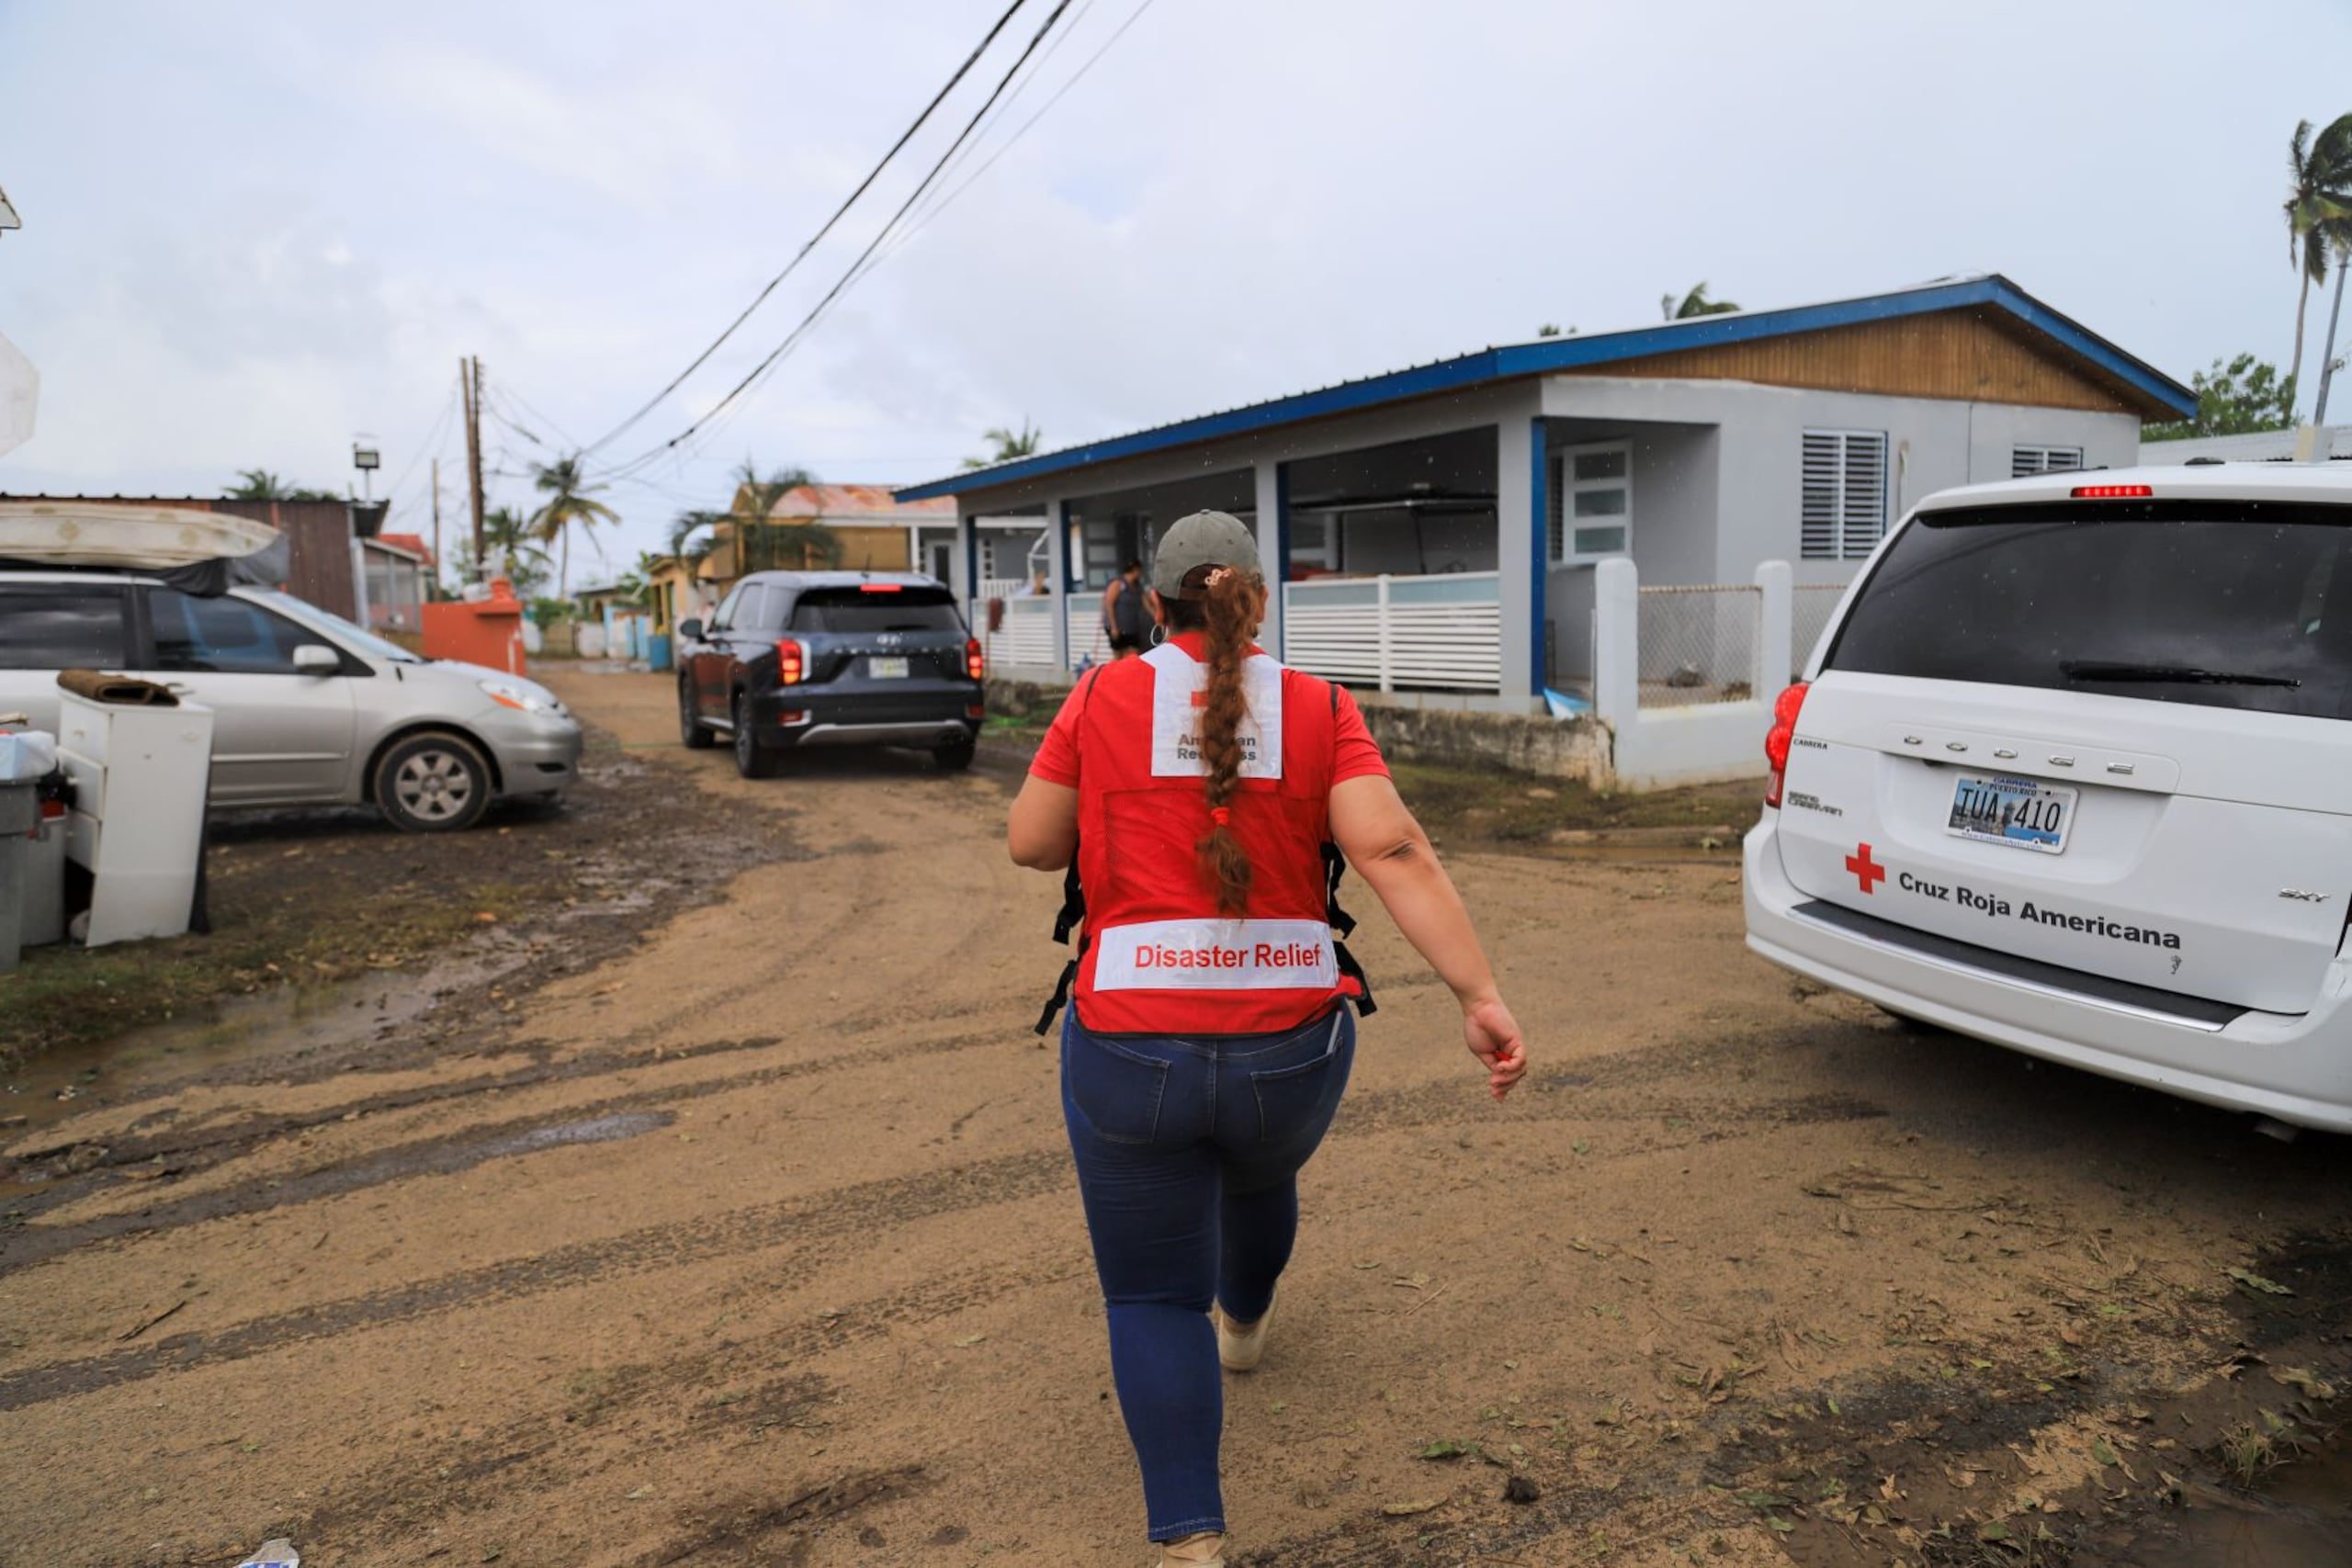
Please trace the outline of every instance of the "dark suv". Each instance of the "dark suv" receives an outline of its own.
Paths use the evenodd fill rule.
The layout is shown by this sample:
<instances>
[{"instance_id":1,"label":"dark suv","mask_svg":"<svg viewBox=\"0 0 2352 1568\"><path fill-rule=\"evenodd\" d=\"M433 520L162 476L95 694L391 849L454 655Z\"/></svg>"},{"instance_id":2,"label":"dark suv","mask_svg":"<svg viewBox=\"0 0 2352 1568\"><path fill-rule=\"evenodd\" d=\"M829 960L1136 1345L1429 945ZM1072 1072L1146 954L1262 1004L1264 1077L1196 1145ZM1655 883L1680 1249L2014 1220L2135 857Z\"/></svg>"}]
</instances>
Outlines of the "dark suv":
<instances>
[{"instance_id":1,"label":"dark suv","mask_svg":"<svg viewBox=\"0 0 2352 1568\"><path fill-rule=\"evenodd\" d=\"M968 768L984 714L982 646L972 637L947 587L918 574L836 571L758 572L739 582L705 624L691 618L679 623L679 698L682 738L689 748L709 748L717 731L729 734L738 768L746 778L772 777L783 751L805 747L890 746L929 750L945 770Z\"/></svg>"}]
</instances>

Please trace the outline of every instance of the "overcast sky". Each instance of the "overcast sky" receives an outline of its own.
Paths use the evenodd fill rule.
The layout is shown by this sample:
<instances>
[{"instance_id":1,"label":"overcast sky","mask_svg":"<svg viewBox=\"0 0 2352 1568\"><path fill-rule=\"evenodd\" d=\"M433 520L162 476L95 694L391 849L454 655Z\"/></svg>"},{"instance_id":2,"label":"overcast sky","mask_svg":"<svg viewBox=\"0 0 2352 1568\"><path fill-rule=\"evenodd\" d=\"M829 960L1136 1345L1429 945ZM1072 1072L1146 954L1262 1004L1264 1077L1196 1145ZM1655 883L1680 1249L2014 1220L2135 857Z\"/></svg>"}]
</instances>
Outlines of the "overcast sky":
<instances>
[{"instance_id":1,"label":"overcast sky","mask_svg":"<svg viewBox=\"0 0 2352 1568\"><path fill-rule=\"evenodd\" d=\"M912 480L951 470L989 425L1035 420L1053 446L1574 324L1588 332L1657 319L1659 295L1698 282L1751 307L1842 297L1969 270L1996 270L2177 378L2243 348L2286 364L2296 301L2280 211L2291 127L2352 110L2352 6L2344 0L2067 0L1927 7L1863 1L1600 4L1577 0L1152 0L1125 36L1024 137L867 279L713 434L611 491L626 525L605 547L616 564L656 544L681 506L723 504L732 464L802 462L831 480ZM551 448L600 436L678 372L811 233L987 29L1005 0L802 0L735 6L166 4L0 0L0 178L25 226L0 238L0 326L42 373L39 433L0 464L0 491L210 493L256 464L304 484L343 486L355 432L379 441L403 527L424 531L426 460L439 452L448 515L462 510L462 445L451 414L458 355L481 355L494 404ZM1029 0L998 47L859 211L683 390L592 460L619 463L676 434L780 341L844 269L1052 6ZM966 170L1007 140L1132 15L1139 0L1074 0L1071 29ZM543 449L492 422L492 465L518 473ZM492 477L492 500L526 501L526 480Z\"/></svg>"}]
</instances>

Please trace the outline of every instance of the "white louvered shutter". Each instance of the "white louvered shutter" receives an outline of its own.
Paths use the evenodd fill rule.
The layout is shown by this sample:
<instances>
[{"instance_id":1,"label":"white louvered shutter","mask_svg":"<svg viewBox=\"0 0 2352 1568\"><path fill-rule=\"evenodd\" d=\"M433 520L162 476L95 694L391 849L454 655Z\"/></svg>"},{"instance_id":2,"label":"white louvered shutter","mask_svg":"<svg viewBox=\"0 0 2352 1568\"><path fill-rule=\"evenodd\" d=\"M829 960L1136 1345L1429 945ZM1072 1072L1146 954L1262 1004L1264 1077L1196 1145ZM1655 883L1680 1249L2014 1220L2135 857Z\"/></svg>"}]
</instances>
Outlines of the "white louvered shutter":
<instances>
[{"instance_id":1,"label":"white louvered shutter","mask_svg":"<svg viewBox=\"0 0 2352 1568\"><path fill-rule=\"evenodd\" d=\"M2085 466L2083 448L2021 444L2013 447L2011 478L2028 477L2045 473L2080 471Z\"/></svg>"},{"instance_id":2,"label":"white louvered shutter","mask_svg":"<svg viewBox=\"0 0 2352 1568\"><path fill-rule=\"evenodd\" d=\"M1802 488L1801 553L1805 559L1859 558L1870 553L1884 531L1886 504L1886 437L1883 432L1808 431L1804 434Z\"/></svg>"},{"instance_id":3,"label":"white louvered shutter","mask_svg":"<svg viewBox=\"0 0 2352 1568\"><path fill-rule=\"evenodd\" d=\"M1802 495L1801 553L1804 558L1836 559L1838 552L1838 504L1842 488L1840 475L1843 438L1835 433L1808 431L1804 434Z\"/></svg>"},{"instance_id":4,"label":"white louvered shutter","mask_svg":"<svg viewBox=\"0 0 2352 1568\"><path fill-rule=\"evenodd\" d=\"M1842 555L1849 559L1865 557L1876 546L1885 528L1886 438L1883 433L1845 433L1843 461L1844 488L1839 520Z\"/></svg>"}]
</instances>

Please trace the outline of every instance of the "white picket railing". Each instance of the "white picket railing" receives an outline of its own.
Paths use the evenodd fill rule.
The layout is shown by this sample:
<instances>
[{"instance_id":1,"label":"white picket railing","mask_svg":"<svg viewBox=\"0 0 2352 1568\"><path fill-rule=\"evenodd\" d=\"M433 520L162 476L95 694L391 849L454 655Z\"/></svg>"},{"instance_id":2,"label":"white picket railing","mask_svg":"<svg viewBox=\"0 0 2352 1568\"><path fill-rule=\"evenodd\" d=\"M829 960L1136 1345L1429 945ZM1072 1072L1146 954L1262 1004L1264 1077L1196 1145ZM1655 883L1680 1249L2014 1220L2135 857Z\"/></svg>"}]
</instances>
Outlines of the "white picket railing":
<instances>
[{"instance_id":1,"label":"white picket railing","mask_svg":"<svg viewBox=\"0 0 2352 1568\"><path fill-rule=\"evenodd\" d=\"M1283 584L1283 658L1292 667L1333 679L1375 685L1379 690L1436 689L1497 693L1501 685L1501 623L1498 572L1317 579Z\"/></svg>"},{"instance_id":2,"label":"white picket railing","mask_svg":"<svg viewBox=\"0 0 2352 1568\"><path fill-rule=\"evenodd\" d=\"M1057 664L1057 642L1052 616L1056 601L1050 595L1003 599L1003 617L997 629L989 630L989 601L976 601L970 610L970 623L982 641L988 665L990 670L1017 667L1032 670L1052 670Z\"/></svg>"}]
</instances>

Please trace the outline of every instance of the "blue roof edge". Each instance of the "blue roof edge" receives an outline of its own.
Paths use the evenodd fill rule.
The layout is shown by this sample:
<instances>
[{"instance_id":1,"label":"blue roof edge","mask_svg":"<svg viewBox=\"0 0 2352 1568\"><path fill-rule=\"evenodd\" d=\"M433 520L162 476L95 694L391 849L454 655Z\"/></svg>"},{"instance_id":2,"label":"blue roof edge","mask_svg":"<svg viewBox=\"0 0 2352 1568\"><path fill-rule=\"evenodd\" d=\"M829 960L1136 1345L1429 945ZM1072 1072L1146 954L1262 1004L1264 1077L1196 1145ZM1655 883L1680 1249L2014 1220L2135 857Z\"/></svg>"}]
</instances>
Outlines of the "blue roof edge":
<instances>
[{"instance_id":1,"label":"blue roof edge","mask_svg":"<svg viewBox=\"0 0 2352 1568\"><path fill-rule=\"evenodd\" d=\"M1016 484L1046 475L1502 380L1645 357L1661 353L1738 344L1801 333L1984 305L2000 308L2154 400L2188 418L2198 407L2193 391L2028 295L2006 277L1996 274L1840 301L1728 315L1580 337L1563 337L1484 350L1406 369L1262 401L894 491L899 502L918 501Z\"/></svg>"}]
</instances>

